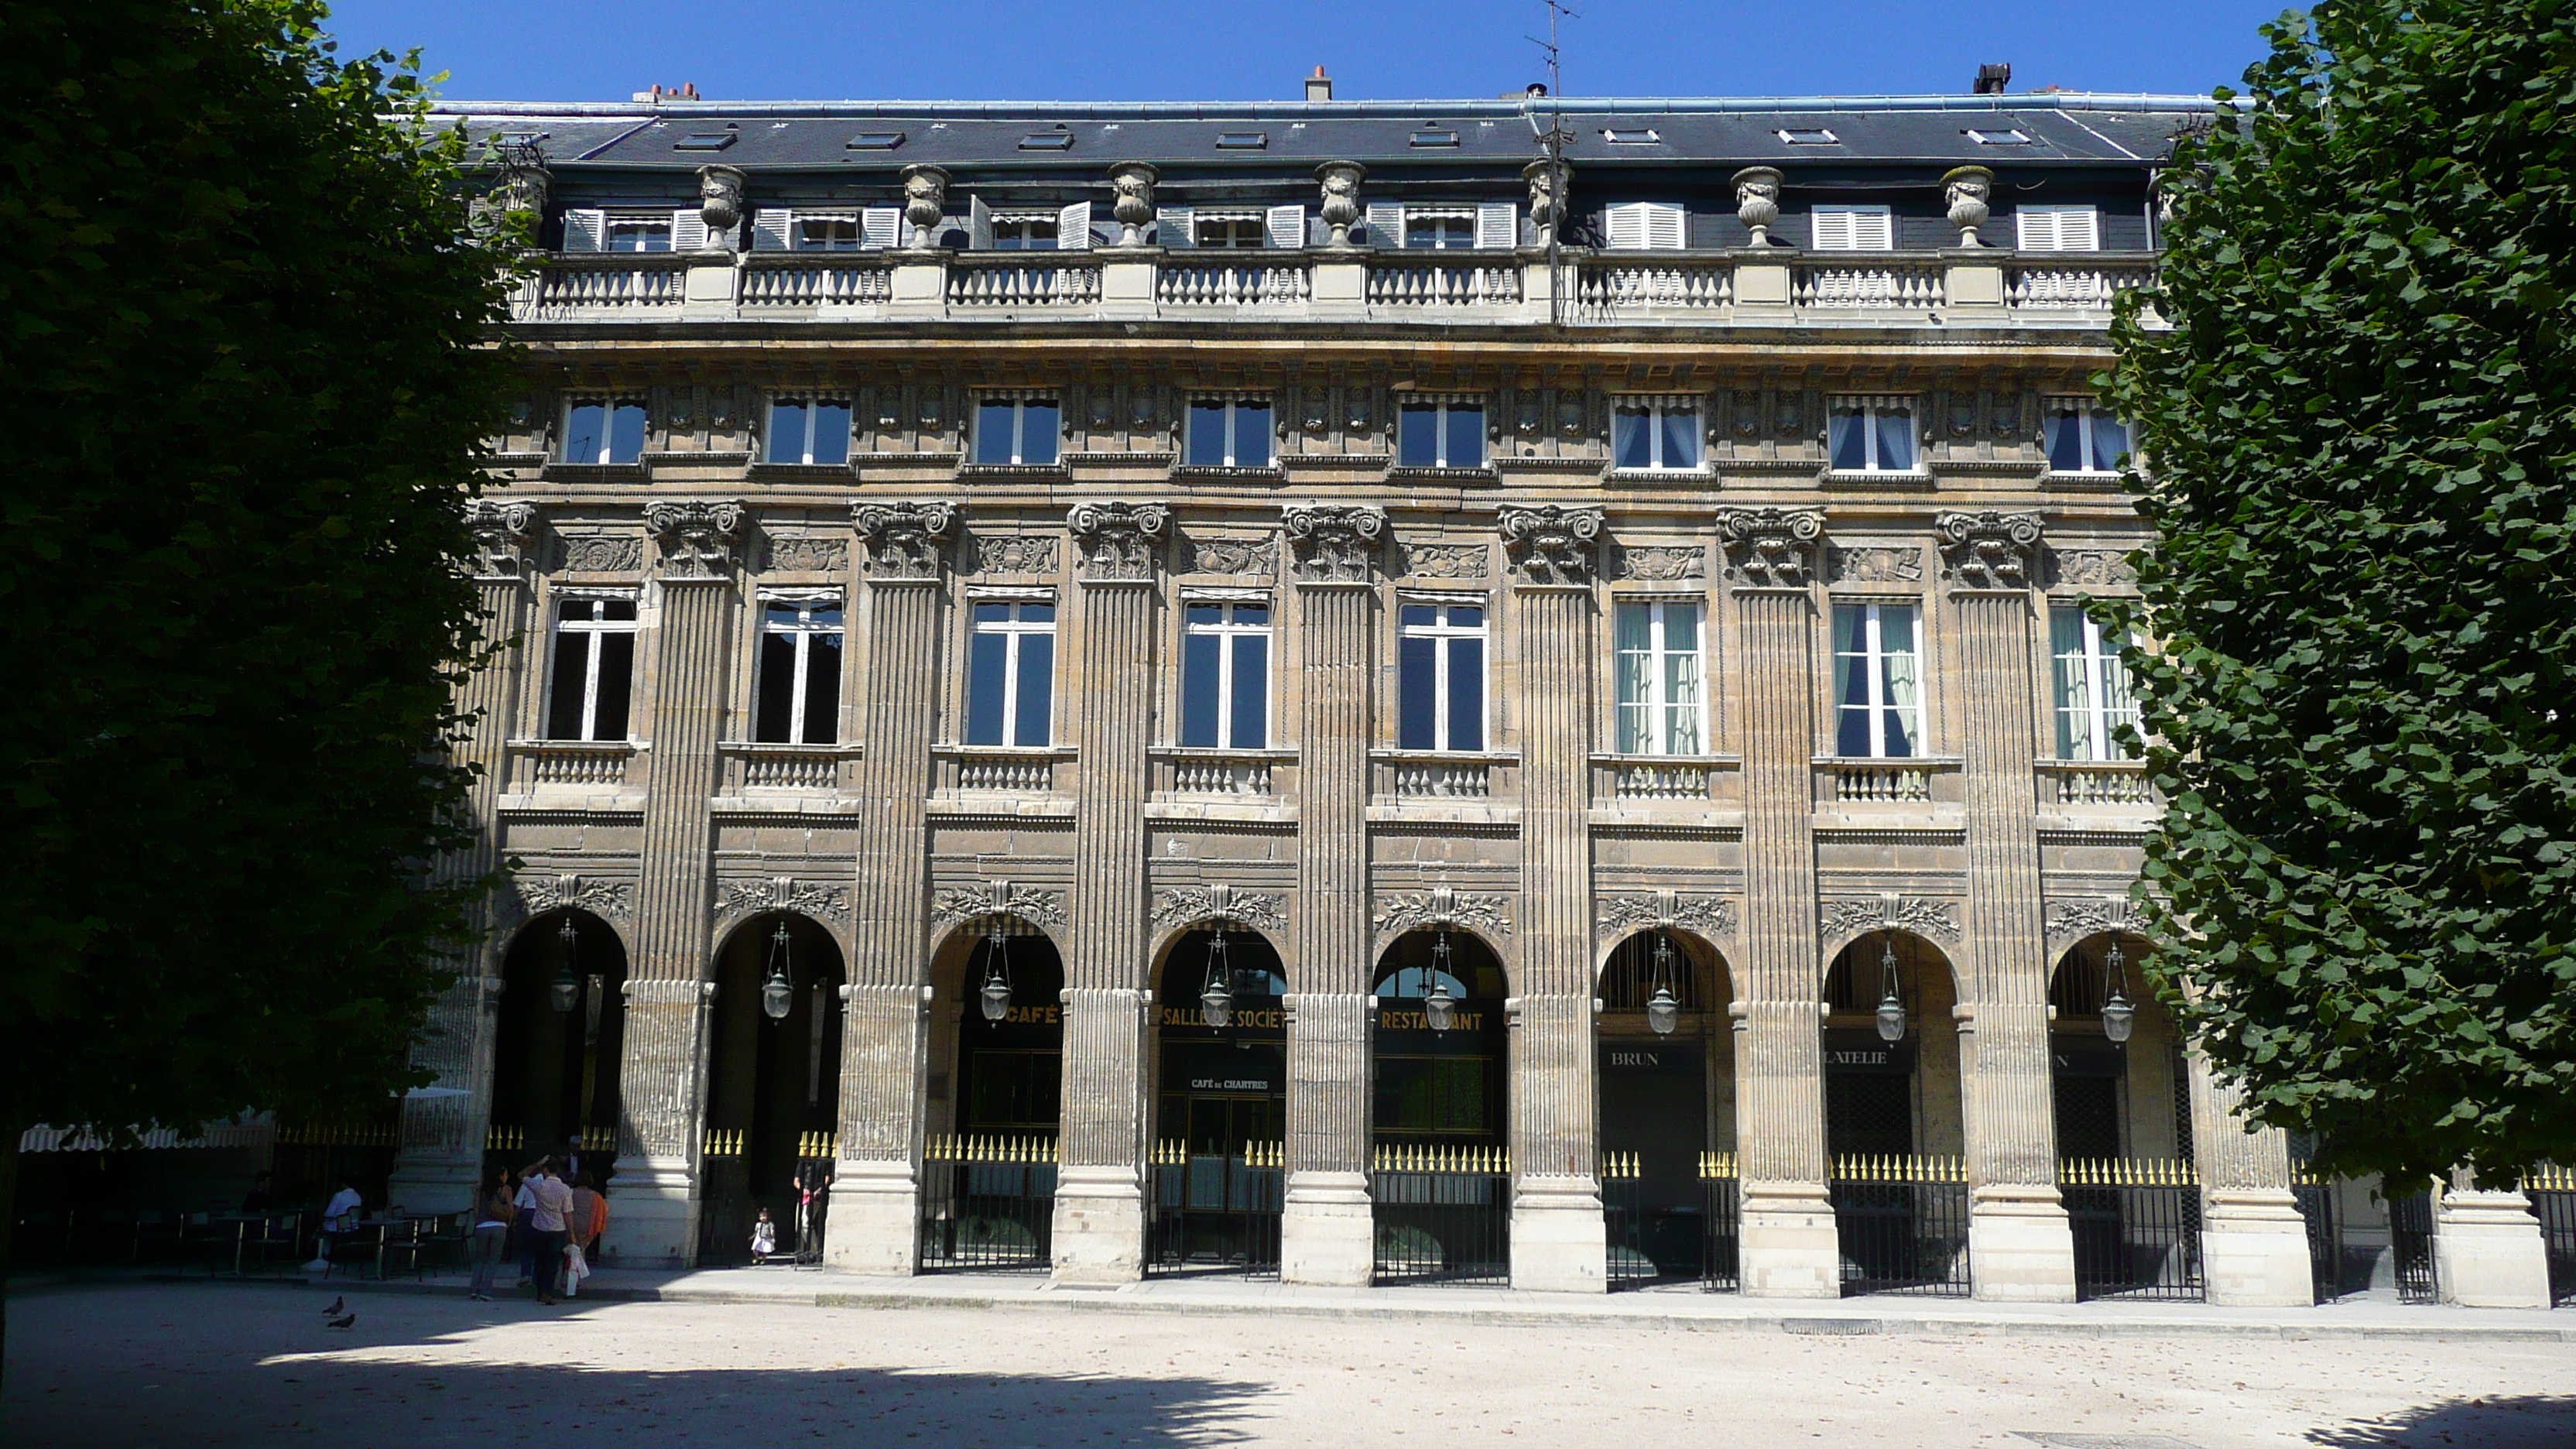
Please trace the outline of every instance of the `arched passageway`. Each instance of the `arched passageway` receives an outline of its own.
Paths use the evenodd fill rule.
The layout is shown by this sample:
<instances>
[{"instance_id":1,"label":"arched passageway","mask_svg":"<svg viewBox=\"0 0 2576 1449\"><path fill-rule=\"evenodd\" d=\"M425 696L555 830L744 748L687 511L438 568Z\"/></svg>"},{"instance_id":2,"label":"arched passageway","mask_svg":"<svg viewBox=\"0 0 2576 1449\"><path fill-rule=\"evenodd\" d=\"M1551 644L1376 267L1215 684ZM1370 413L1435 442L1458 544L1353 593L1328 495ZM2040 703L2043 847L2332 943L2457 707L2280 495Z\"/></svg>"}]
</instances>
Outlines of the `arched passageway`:
<instances>
[{"instance_id":1,"label":"arched passageway","mask_svg":"<svg viewBox=\"0 0 2576 1449\"><path fill-rule=\"evenodd\" d=\"M845 973L840 949L828 929L800 914L778 912L752 917L732 931L717 954L706 1103L699 1261L706 1264L749 1260L754 1224L762 1210L769 1212L777 1252L794 1260L819 1261L820 1227L809 1210L813 1195L827 1184L837 1112L842 1020L838 995Z\"/></svg>"},{"instance_id":2,"label":"arched passageway","mask_svg":"<svg viewBox=\"0 0 2576 1449\"><path fill-rule=\"evenodd\" d=\"M966 924L943 945L933 961L934 1005L917 1265L926 1271L956 1268L1046 1269L1051 1266L1053 1210L1062 1114L1064 972L1057 945L1038 928L1014 917L990 916Z\"/></svg>"},{"instance_id":3,"label":"arched passageway","mask_svg":"<svg viewBox=\"0 0 2576 1449\"><path fill-rule=\"evenodd\" d=\"M1841 950L1827 969L1823 1056L1829 1177L1845 1293L1900 1292L1964 1295L1970 1290L1964 1101L1953 964L1929 941L1904 931L1865 934Z\"/></svg>"},{"instance_id":4,"label":"arched passageway","mask_svg":"<svg viewBox=\"0 0 2576 1449\"><path fill-rule=\"evenodd\" d=\"M1159 979L1153 1020L1157 1034L1152 1226L1146 1261L1149 1271L1166 1273L1196 1270L1276 1271L1283 1189L1286 1084L1285 975L1277 950L1260 934L1218 923L1186 932L1168 949Z\"/></svg>"},{"instance_id":5,"label":"arched passageway","mask_svg":"<svg viewBox=\"0 0 2576 1449\"><path fill-rule=\"evenodd\" d=\"M1507 985L1502 965L1490 946L1468 931L1433 928L1400 935L1382 954L1373 980L1376 1009L1372 1029L1372 1194L1376 1244L1375 1277L1381 1281L1508 1281L1511 1176L1507 1147Z\"/></svg>"},{"instance_id":6,"label":"arched passageway","mask_svg":"<svg viewBox=\"0 0 2576 1449\"><path fill-rule=\"evenodd\" d=\"M2055 962L2050 981L2050 1059L2059 1184L2074 1243L2078 1295L2193 1299L2202 1296L2201 1213L2188 1080L2178 1032L2145 983L2142 967L2151 948L2142 938L2107 932L2075 943Z\"/></svg>"},{"instance_id":7,"label":"arched passageway","mask_svg":"<svg viewBox=\"0 0 2576 1449\"><path fill-rule=\"evenodd\" d=\"M583 910L550 911L522 925L504 954L495 1046L492 1106L485 1164L487 1178L549 1155L563 1157L569 1169L605 1184L613 1172L620 1126L620 1064L627 955L623 941L606 922Z\"/></svg>"},{"instance_id":8,"label":"arched passageway","mask_svg":"<svg viewBox=\"0 0 2576 1449\"><path fill-rule=\"evenodd\" d=\"M1657 929L1632 934L1614 947L1602 971L1597 1018L1600 1130L1609 1276L1613 1289L1657 1281L1701 1280L1732 1285L1737 1258L1734 1170L1733 1043L1725 1006L1730 997L1726 965L1708 943L1680 931Z\"/></svg>"}]
</instances>

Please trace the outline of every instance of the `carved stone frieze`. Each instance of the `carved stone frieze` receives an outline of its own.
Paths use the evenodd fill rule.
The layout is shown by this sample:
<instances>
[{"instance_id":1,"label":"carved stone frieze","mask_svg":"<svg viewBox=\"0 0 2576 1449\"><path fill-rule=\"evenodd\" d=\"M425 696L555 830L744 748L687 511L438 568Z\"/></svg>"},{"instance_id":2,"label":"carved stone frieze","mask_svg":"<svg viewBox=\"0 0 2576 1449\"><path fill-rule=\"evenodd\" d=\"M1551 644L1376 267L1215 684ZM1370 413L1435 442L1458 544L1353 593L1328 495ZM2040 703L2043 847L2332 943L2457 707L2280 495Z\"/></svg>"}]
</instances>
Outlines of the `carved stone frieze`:
<instances>
[{"instance_id":1,"label":"carved stone frieze","mask_svg":"<svg viewBox=\"0 0 2576 1449\"><path fill-rule=\"evenodd\" d=\"M1283 512L1283 529L1296 556L1296 576L1303 582L1367 583L1386 528L1386 513L1377 507L1312 505L1290 507Z\"/></svg>"},{"instance_id":2,"label":"carved stone frieze","mask_svg":"<svg viewBox=\"0 0 2576 1449\"><path fill-rule=\"evenodd\" d=\"M1200 921L1219 920L1267 932L1284 932L1288 924L1282 896L1271 893L1238 891L1223 882L1204 887L1176 887L1156 892L1150 918L1155 927L1165 929Z\"/></svg>"},{"instance_id":3,"label":"carved stone frieze","mask_svg":"<svg viewBox=\"0 0 2576 1449\"><path fill-rule=\"evenodd\" d=\"M661 574L667 579L720 579L731 569L744 523L744 510L737 501L658 501L645 506L646 527L658 543Z\"/></svg>"},{"instance_id":4,"label":"carved stone frieze","mask_svg":"<svg viewBox=\"0 0 2576 1449\"><path fill-rule=\"evenodd\" d=\"M1830 900L1822 906L1821 933L1826 941L1877 931L1902 931L1944 942L1955 942L1962 933L1955 903L1891 894L1870 897Z\"/></svg>"},{"instance_id":5,"label":"carved stone frieze","mask_svg":"<svg viewBox=\"0 0 2576 1449\"><path fill-rule=\"evenodd\" d=\"M571 873L548 876L524 876L513 878L517 896L524 915L534 916L561 909L579 909L611 921L627 921L633 914L636 887L632 882L603 880Z\"/></svg>"},{"instance_id":6,"label":"carved stone frieze","mask_svg":"<svg viewBox=\"0 0 2576 1449\"><path fill-rule=\"evenodd\" d=\"M1923 578L1922 553L1920 547L1862 546L1847 547L1837 545L1829 548L1829 578L1834 583L1858 583L1881 582L1916 583Z\"/></svg>"},{"instance_id":7,"label":"carved stone frieze","mask_svg":"<svg viewBox=\"0 0 2576 1449\"><path fill-rule=\"evenodd\" d=\"M1187 538L1185 573L1271 576L1277 570L1278 550L1276 539Z\"/></svg>"},{"instance_id":8,"label":"carved stone frieze","mask_svg":"<svg viewBox=\"0 0 2576 1449\"><path fill-rule=\"evenodd\" d=\"M1639 545L1615 547L1611 552L1609 576L1616 579L1668 582L1705 579L1707 575L1707 552L1704 546Z\"/></svg>"},{"instance_id":9,"label":"carved stone frieze","mask_svg":"<svg viewBox=\"0 0 2576 1449\"><path fill-rule=\"evenodd\" d=\"M1718 534L1727 551L1730 571L1742 588L1804 589L1809 586L1815 552L1822 535L1823 514L1816 510L1789 510L1768 507L1719 509L1715 518Z\"/></svg>"},{"instance_id":10,"label":"carved stone frieze","mask_svg":"<svg viewBox=\"0 0 2576 1449\"><path fill-rule=\"evenodd\" d=\"M1057 569L1057 539L1051 535L977 535L974 539L972 572L979 574L1021 574L1052 575Z\"/></svg>"},{"instance_id":11,"label":"carved stone frieze","mask_svg":"<svg viewBox=\"0 0 2576 1449\"><path fill-rule=\"evenodd\" d=\"M534 507L526 503L476 499L466 502L465 524L475 546L474 576L483 580L519 579L525 576L528 547L531 541L536 514Z\"/></svg>"},{"instance_id":12,"label":"carved stone frieze","mask_svg":"<svg viewBox=\"0 0 2576 1449\"><path fill-rule=\"evenodd\" d=\"M2110 549L2051 549L2050 553L2052 582L2077 586L2125 586L2137 583L2136 567L2131 551Z\"/></svg>"},{"instance_id":13,"label":"carved stone frieze","mask_svg":"<svg viewBox=\"0 0 2576 1449\"><path fill-rule=\"evenodd\" d=\"M1154 554L1169 529L1169 509L1158 503L1090 502L1075 505L1067 514L1067 524L1076 545L1081 575L1086 582L1142 583L1152 578Z\"/></svg>"},{"instance_id":14,"label":"carved stone frieze","mask_svg":"<svg viewBox=\"0 0 2576 1449\"><path fill-rule=\"evenodd\" d=\"M1490 548L1484 544L1422 544L1406 542L1400 545L1403 575L1414 578L1484 580L1490 569Z\"/></svg>"},{"instance_id":15,"label":"carved stone frieze","mask_svg":"<svg viewBox=\"0 0 2576 1449\"><path fill-rule=\"evenodd\" d=\"M852 508L853 524L867 551L866 566L868 577L879 580L926 580L938 578L948 543L957 535L958 511L951 502L909 502L855 504Z\"/></svg>"},{"instance_id":16,"label":"carved stone frieze","mask_svg":"<svg viewBox=\"0 0 2576 1449\"><path fill-rule=\"evenodd\" d=\"M1394 893L1378 897L1372 920L1372 929L1381 939L1415 929L1463 926L1488 930L1499 936L1511 935L1507 897L1496 895L1461 894L1446 886L1425 891Z\"/></svg>"},{"instance_id":17,"label":"carved stone frieze","mask_svg":"<svg viewBox=\"0 0 2576 1449\"><path fill-rule=\"evenodd\" d=\"M1599 507L1568 507L1550 504L1531 507L1506 505L1496 510L1507 558L1525 583L1540 585L1581 585L1594 581L1598 548L1605 518Z\"/></svg>"},{"instance_id":18,"label":"carved stone frieze","mask_svg":"<svg viewBox=\"0 0 2576 1449\"><path fill-rule=\"evenodd\" d=\"M2095 935L2111 932L2134 932L2139 924L2135 902L2123 896L2055 900L2049 903L2045 920L2045 933L2051 943L2070 943Z\"/></svg>"},{"instance_id":19,"label":"carved stone frieze","mask_svg":"<svg viewBox=\"0 0 2576 1449\"><path fill-rule=\"evenodd\" d=\"M1947 512L1937 516L1934 527L1941 545L1945 576L1962 588L1981 590L2019 590L2029 588L2043 529L2038 514L1991 511Z\"/></svg>"},{"instance_id":20,"label":"carved stone frieze","mask_svg":"<svg viewBox=\"0 0 2576 1449\"><path fill-rule=\"evenodd\" d=\"M1737 919L1736 905L1726 897L1663 890L1649 893L1603 895L1596 899L1596 934L1606 938L1651 929L1682 929L1709 939L1733 934Z\"/></svg>"},{"instance_id":21,"label":"carved stone frieze","mask_svg":"<svg viewBox=\"0 0 2576 1449\"><path fill-rule=\"evenodd\" d=\"M644 543L640 536L629 534L576 534L558 536L559 567L563 572L574 573L634 574L641 571Z\"/></svg>"},{"instance_id":22,"label":"carved stone frieze","mask_svg":"<svg viewBox=\"0 0 2576 1449\"><path fill-rule=\"evenodd\" d=\"M839 573L846 567L848 555L847 540L799 535L765 534L763 552L763 568L770 571Z\"/></svg>"},{"instance_id":23,"label":"carved stone frieze","mask_svg":"<svg viewBox=\"0 0 2576 1449\"><path fill-rule=\"evenodd\" d=\"M931 916L934 926L945 926L986 917L1010 917L1041 926L1061 927L1067 922L1064 893L1020 886L1006 880L992 880L968 887L943 887L933 893Z\"/></svg>"},{"instance_id":24,"label":"carved stone frieze","mask_svg":"<svg viewBox=\"0 0 2576 1449\"><path fill-rule=\"evenodd\" d=\"M754 882L727 882L721 887L715 915L719 921L769 911L788 911L823 920L846 922L850 915L849 890L844 886L803 881L782 876Z\"/></svg>"}]
</instances>

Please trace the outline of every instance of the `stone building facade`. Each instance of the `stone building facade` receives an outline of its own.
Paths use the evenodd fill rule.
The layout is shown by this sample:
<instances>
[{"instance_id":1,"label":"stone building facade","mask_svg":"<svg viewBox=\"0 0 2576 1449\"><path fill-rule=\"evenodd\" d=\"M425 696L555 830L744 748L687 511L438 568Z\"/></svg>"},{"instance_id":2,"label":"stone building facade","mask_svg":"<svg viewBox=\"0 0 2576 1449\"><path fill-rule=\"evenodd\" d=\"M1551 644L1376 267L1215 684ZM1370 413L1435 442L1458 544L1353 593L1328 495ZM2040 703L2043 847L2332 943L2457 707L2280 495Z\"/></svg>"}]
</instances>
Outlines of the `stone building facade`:
<instances>
[{"instance_id":1,"label":"stone building facade","mask_svg":"<svg viewBox=\"0 0 2576 1449\"><path fill-rule=\"evenodd\" d=\"M1053 1169L1044 1253L1063 1282L1119 1283L1149 1269L1164 1145L1207 1136L1222 1159L1277 1167L1276 1262L1289 1282L1369 1283L1383 1246L1372 1172L1407 1150L1500 1167L1514 1284L1597 1292L1615 1275L1607 1173L1732 1172L1743 1291L1830 1296L1852 1275L1834 1184L1898 1162L1963 1184L1966 1275L1979 1297L2051 1301L2077 1292L2069 1158L2184 1163L2212 1302L2308 1302L2312 1264L2286 1140L2242 1126L2137 983L2126 901L2154 800L2113 735L2126 716L2115 651L2076 603L2127 591L2144 531L2115 470L2126 435L2091 399L2114 296L2153 273L2156 159L2205 102L2059 95L1841 102L951 106L466 107L495 164L491 205L533 212L547 253L515 305L529 388L474 511L484 608L510 646L468 684L484 842L459 872L508 871L422 1060L468 1096L409 1104L395 1195L462 1205L484 1163L564 1143L616 1173L610 1249L623 1262L690 1262L827 1169L829 1263L875 1273L917 1269L940 1153L1033 1151ZM2540 1243L2518 1196L2460 1190L2439 1203L2452 1286L2470 1301L2524 1301Z\"/></svg>"}]
</instances>

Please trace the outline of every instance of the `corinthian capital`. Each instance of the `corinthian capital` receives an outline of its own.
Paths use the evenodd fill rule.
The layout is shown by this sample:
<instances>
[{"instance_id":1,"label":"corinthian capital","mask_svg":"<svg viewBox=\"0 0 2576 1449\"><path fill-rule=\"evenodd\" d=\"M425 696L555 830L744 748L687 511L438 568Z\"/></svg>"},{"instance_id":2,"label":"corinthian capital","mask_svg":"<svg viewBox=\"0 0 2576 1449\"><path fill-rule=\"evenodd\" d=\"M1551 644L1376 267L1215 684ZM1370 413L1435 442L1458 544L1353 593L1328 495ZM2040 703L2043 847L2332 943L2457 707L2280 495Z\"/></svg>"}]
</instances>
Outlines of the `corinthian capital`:
<instances>
[{"instance_id":1,"label":"corinthian capital","mask_svg":"<svg viewBox=\"0 0 2576 1449\"><path fill-rule=\"evenodd\" d=\"M466 503L465 525L475 545L474 578L489 580L515 580L524 576L527 548L532 538L535 510L529 503L473 499Z\"/></svg>"},{"instance_id":2,"label":"corinthian capital","mask_svg":"<svg viewBox=\"0 0 2576 1449\"><path fill-rule=\"evenodd\" d=\"M865 574L875 581L934 580L939 576L947 547L956 535L958 511L950 502L905 502L885 504L869 503L852 505L853 526L867 551Z\"/></svg>"},{"instance_id":3,"label":"corinthian capital","mask_svg":"<svg viewBox=\"0 0 2576 1449\"><path fill-rule=\"evenodd\" d=\"M1364 584L1370 581L1373 563L1387 523L1383 509L1369 506L1302 505L1289 507L1283 511L1283 529L1296 555L1296 576L1301 583L1319 584L1330 583Z\"/></svg>"},{"instance_id":4,"label":"corinthian capital","mask_svg":"<svg viewBox=\"0 0 2576 1449\"><path fill-rule=\"evenodd\" d=\"M1943 559L1945 576L1962 589L2024 591L2030 584L2043 530L2038 514L1981 511L1942 513L1936 518L1935 529Z\"/></svg>"},{"instance_id":5,"label":"corinthian capital","mask_svg":"<svg viewBox=\"0 0 2576 1449\"><path fill-rule=\"evenodd\" d=\"M1767 507L1718 509L1715 520L1718 535L1726 549L1730 570L1741 589L1806 589L1812 576L1815 552L1822 533L1823 514L1816 510L1789 510Z\"/></svg>"},{"instance_id":6,"label":"corinthian capital","mask_svg":"<svg viewBox=\"0 0 2576 1449\"><path fill-rule=\"evenodd\" d=\"M1564 507L1552 504L1532 507L1506 505L1497 510L1498 523L1507 556L1522 583L1542 585L1588 585L1595 578L1598 543L1605 519L1600 507Z\"/></svg>"},{"instance_id":7,"label":"corinthian capital","mask_svg":"<svg viewBox=\"0 0 2576 1449\"><path fill-rule=\"evenodd\" d=\"M646 529L657 539L661 576L666 579L709 579L725 577L731 570L743 527L743 511L739 502L729 501L665 501L648 504L645 509Z\"/></svg>"},{"instance_id":8,"label":"corinthian capital","mask_svg":"<svg viewBox=\"0 0 2576 1449\"><path fill-rule=\"evenodd\" d=\"M1068 513L1068 527L1078 551L1081 574L1085 582L1146 582L1152 578L1154 552L1169 528L1169 509L1160 503L1092 502L1075 505Z\"/></svg>"}]
</instances>

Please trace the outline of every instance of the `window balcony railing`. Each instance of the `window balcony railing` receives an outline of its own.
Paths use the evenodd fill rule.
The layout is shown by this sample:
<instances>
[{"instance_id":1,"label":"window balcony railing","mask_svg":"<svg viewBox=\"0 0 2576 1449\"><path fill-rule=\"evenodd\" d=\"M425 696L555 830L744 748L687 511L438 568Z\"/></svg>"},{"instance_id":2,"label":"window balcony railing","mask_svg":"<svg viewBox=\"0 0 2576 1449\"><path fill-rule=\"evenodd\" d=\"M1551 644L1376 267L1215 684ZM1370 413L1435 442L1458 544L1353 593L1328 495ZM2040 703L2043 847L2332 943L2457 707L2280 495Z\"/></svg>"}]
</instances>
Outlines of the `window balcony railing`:
<instances>
[{"instance_id":1,"label":"window balcony railing","mask_svg":"<svg viewBox=\"0 0 2576 1449\"><path fill-rule=\"evenodd\" d=\"M1733 261L1732 257L1680 255L1650 259L1604 255L1580 259L1575 270L1575 294L1580 321L1635 321L1702 318L1733 306Z\"/></svg>"},{"instance_id":2,"label":"window balcony railing","mask_svg":"<svg viewBox=\"0 0 2576 1449\"><path fill-rule=\"evenodd\" d=\"M1622 805L1653 804L1706 805L1719 793L1740 762L1733 757L1709 755L1686 756L1597 753L1591 757L1594 801Z\"/></svg>"},{"instance_id":3,"label":"window balcony railing","mask_svg":"<svg viewBox=\"0 0 2576 1449\"><path fill-rule=\"evenodd\" d=\"M630 768L641 747L629 741L519 740L508 746L515 765L511 775L512 788L522 791L555 787L616 788L629 783Z\"/></svg>"},{"instance_id":4,"label":"window balcony railing","mask_svg":"<svg viewBox=\"0 0 2576 1449\"><path fill-rule=\"evenodd\" d=\"M685 298L688 258L672 254L606 254L553 258L521 287L513 306L515 321L610 320L648 315L679 307Z\"/></svg>"},{"instance_id":5,"label":"window balcony railing","mask_svg":"<svg viewBox=\"0 0 2576 1449\"><path fill-rule=\"evenodd\" d=\"M1506 752L1449 752L1384 750L1371 752L1375 778L1374 796L1383 801L1441 801L1480 802L1511 793L1516 785L1517 754Z\"/></svg>"},{"instance_id":6,"label":"window balcony railing","mask_svg":"<svg viewBox=\"0 0 2576 1449\"><path fill-rule=\"evenodd\" d=\"M2161 803L2146 774L2145 762L2133 760L2101 761L2039 761L2039 802L2043 809L2052 806L2105 806L2152 810Z\"/></svg>"},{"instance_id":7,"label":"window balcony railing","mask_svg":"<svg viewBox=\"0 0 2576 1449\"><path fill-rule=\"evenodd\" d=\"M1819 804L1865 805L1958 803L1957 777L1962 764L1958 759L1828 757L1815 759Z\"/></svg>"},{"instance_id":8,"label":"window balcony railing","mask_svg":"<svg viewBox=\"0 0 2576 1449\"><path fill-rule=\"evenodd\" d=\"M994 793L1025 794L1054 792L1071 782L1059 779L1059 768L1067 766L1077 757L1073 746L1001 746L948 744L934 746L939 788L946 793L990 794Z\"/></svg>"},{"instance_id":9,"label":"window balcony railing","mask_svg":"<svg viewBox=\"0 0 2576 1449\"><path fill-rule=\"evenodd\" d=\"M1517 306L1523 297L1521 264L1512 258L1485 262L1441 263L1401 260L1373 260L1368 263L1365 296L1371 309L1420 310L1469 309Z\"/></svg>"},{"instance_id":10,"label":"window balcony railing","mask_svg":"<svg viewBox=\"0 0 2576 1449\"><path fill-rule=\"evenodd\" d=\"M947 299L950 307L977 310L1057 310L1097 306L1101 298L1101 263L1086 253L1046 253L1047 261L1031 261L1029 253L959 254L948 258Z\"/></svg>"},{"instance_id":11,"label":"window balcony railing","mask_svg":"<svg viewBox=\"0 0 2576 1449\"><path fill-rule=\"evenodd\" d=\"M1885 257L1834 263L1808 262L1795 268L1792 298L1802 310L1828 312L1845 311L1928 313L1943 306L1945 264L1937 258Z\"/></svg>"},{"instance_id":12,"label":"window balcony railing","mask_svg":"<svg viewBox=\"0 0 2576 1449\"><path fill-rule=\"evenodd\" d=\"M748 789L776 789L815 792L845 788L844 764L861 758L862 746L855 744L799 744L739 742L722 745L724 791L730 795Z\"/></svg>"},{"instance_id":13,"label":"window balcony railing","mask_svg":"<svg viewBox=\"0 0 2576 1449\"><path fill-rule=\"evenodd\" d=\"M2093 312L2107 315L2119 293L2155 282L2158 264L2151 258L2019 263L2007 270L2006 301L2013 310L2032 312Z\"/></svg>"},{"instance_id":14,"label":"window balcony railing","mask_svg":"<svg viewBox=\"0 0 2576 1449\"><path fill-rule=\"evenodd\" d=\"M1293 767L1298 756L1294 750L1228 749L1193 747L1157 747L1150 752L1155 761L1156 789L1164 794L1205 799L1266 800L1282 793L1283 778Z\"/></svg>"},{"instance_id":15,"label":"window balcony railing","mask_svg":"<svg viewBox=\"0 0 2576 1449\"><path fill-rule=\"evenodd\" d=\"M1312 294L1311 268L1303 257L1283 262L1254 264L1232 263L1211 264L1168 260L1157 265L1154 293L1159 306L1181 309L1231 309L1237 312L1293 312L1305 309Z\"/></svg>"},{"instance_id":16,"label":"window balcony railing","mask_svg":"<svg viewBox=\"0 0 2576 1449\"><path fill-rule=\"evenodd\" d=\"M893 268L884 260L831 259L762 253L747 260L741 272L740 305L745 309L766 309L881 306L891 300Z\"/></svg>"}]
</instances>

